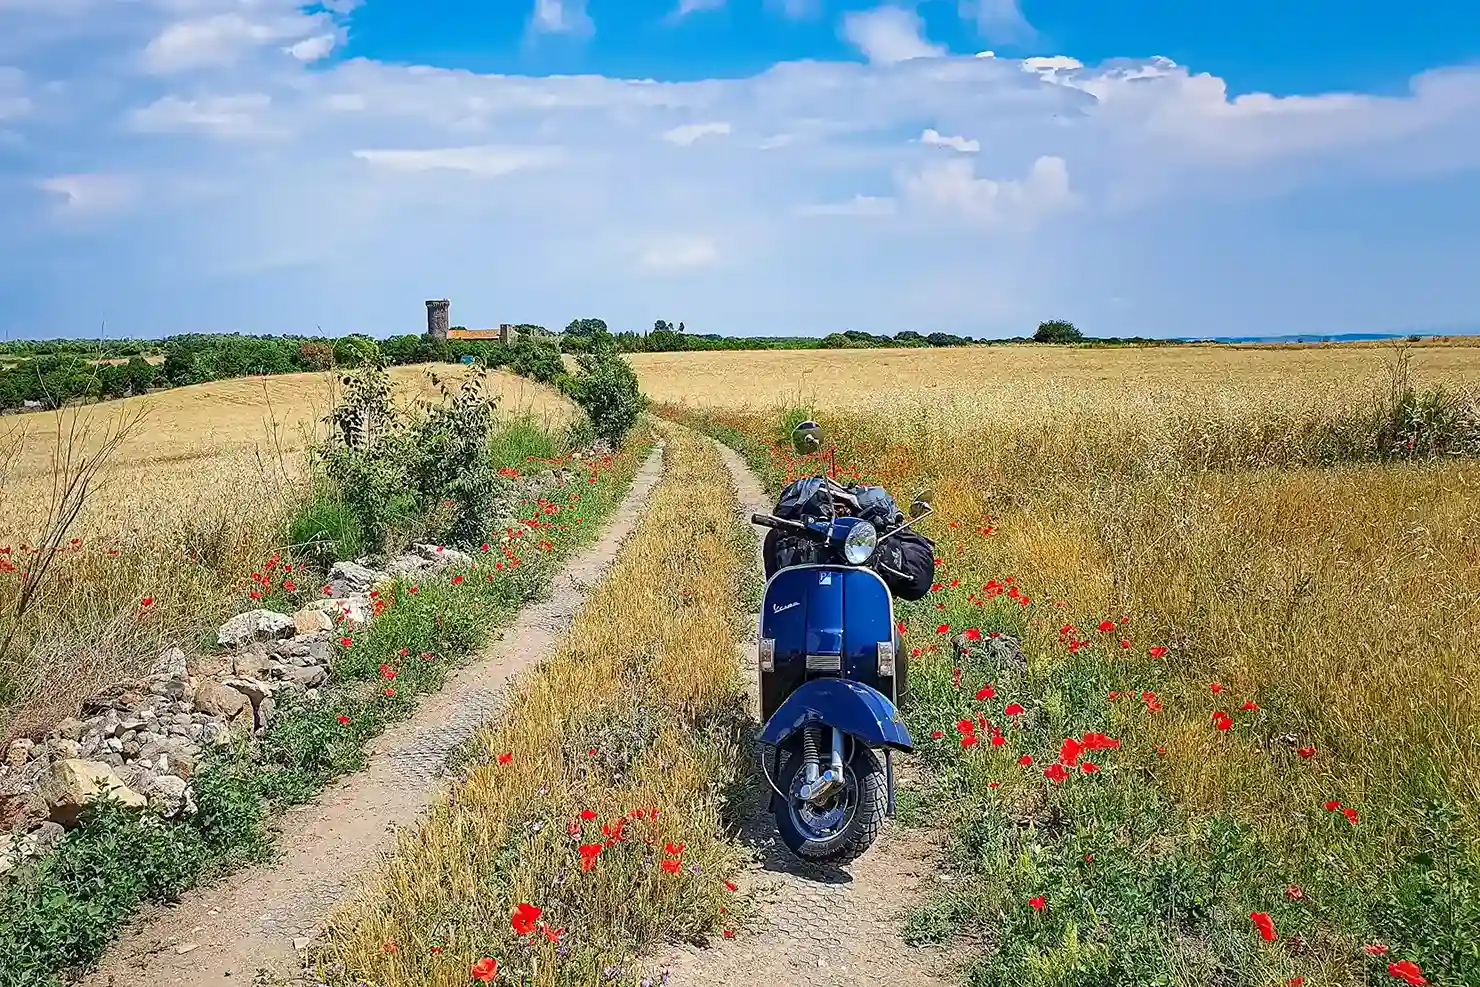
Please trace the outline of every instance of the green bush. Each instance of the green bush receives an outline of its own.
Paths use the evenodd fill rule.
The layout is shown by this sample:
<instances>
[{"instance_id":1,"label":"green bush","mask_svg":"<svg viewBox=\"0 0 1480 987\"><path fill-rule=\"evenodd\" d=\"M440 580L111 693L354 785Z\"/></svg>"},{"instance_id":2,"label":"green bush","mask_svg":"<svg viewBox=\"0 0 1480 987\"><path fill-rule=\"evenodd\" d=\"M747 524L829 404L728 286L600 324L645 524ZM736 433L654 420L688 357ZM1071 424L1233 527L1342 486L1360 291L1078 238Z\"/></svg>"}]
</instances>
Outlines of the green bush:
<instances>
[{"instance_id":1,"label":"green bush","mask_svg":"<svg viewBox=\"0 0 1480 987\"><path fill-rule=\"evenodd\" d=\"M578 359L580 369L567 388L571 397L584 411L597 436L615 445L630 431L647 407L647 399L642 395L637 377L631 368L613 349L604 349L591 353L581 354Z\"/></svg>"}]
</instances>

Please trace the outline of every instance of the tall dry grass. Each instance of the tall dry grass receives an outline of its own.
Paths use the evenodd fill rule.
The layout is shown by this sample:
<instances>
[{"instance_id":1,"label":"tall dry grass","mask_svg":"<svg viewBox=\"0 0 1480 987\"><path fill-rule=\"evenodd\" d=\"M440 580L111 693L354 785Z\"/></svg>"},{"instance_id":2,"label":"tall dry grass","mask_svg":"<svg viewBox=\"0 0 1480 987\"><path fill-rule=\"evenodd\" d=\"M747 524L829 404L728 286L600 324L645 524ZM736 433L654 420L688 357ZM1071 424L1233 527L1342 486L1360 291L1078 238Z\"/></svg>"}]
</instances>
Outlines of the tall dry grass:
<instances>
[{"instance_id":1,"label":"tall dry grass","mask_svg":"<svg viewBox=\"0 0 1480 987\"><path fill-rule=\"evenodd\" d=\"M163 649L177 645L193 653L225 618L247 606L251 574L287 548L286 524L294 508L308 493L307 456L336 397L337 379L331 372L215 382L125 400L0 418L0 553L13 569L0 566L0 639L12 638L0 662L0 739L43 732L99 689L147 670ZM571 420L573 407L552 389L497 371L488 375L503 414L529 414L551 425ZM429 397L434 389L421 367L403 367L391 374L401 401ZM87 495L64 511L59 497L89 462ZM31 594L21 574L36 572L38 560L53 560Z\"/></svg>"},{"instance_id":2,"label":"tall dry grass","mask_svg":"<svg viewBox=\"0 0 1480 987\"><path fill-rule=\"evenodd\" d=\"M924 482L936 486L938 514L923 526L938 542L940 587L923 604L906 606L926 716L945 736L926 745L955 801L933 807L956 824L962 863L981 880L961 882L915 930L927 939L961 933L979 943L973 983L1083 984L1110 973L1121 982L1256 982L1319 973L1325 983L1363 983L1367 942L1391 942L1394 958L1421 957L1429 970L1480 973L1480 959L1465 959L1480 928L1480 857L1439 848L1435 805L1457 812L1458 845L1480 846L1480 784L1474 771L1480 704L1472 651L1480 633L1480 463L1473 458L1473 409L1448 420L1456 429L1424 456L1395 430L1394 393L1370 349L1371 369L1335 403L1241 401L1247 378L1183 394L1107 402L1094 382L1065 390L1058 381L1015 412L984 417L971 400L936 402L877 377L867 406L817 403L802 409L696 411L692 402L661 409L760 451L783 440L787 416L815 415L838 443L837 461L847 472L886 483L899 497ZM1000 748L962 749L951 726L960 715L1001 718L1002 677L996 708L951 685L955 660L934 630L943 621L953 631L999 629L1021 635L1031 663L1020 694L1045 736L1023 749L1031 730ZM1122 741L1100 783L1055 786L1041 775L1064 734L1103 729ZM1278 912L1298 943L1263 954L1247 945L1248 911ZM1193 912L1147 938L1145 917L1173 915L1178 882L1202 895ZM1015 918L1035 893L1062 911L1037 924ZM1010 577L1033 602L988 598L983 585ZM1009 827L1034 821L1044 833L983 830L1000 809ZM1222 733L1209 720L1214 710L1234 711L1234 729ZM1356 811L1354 826L1322 807L1330 799ZM1169 867L1173 886L1135 888ZM1150 688L1159 699L1154 713L1137 697ZM1065 846L1064 857L1042 856L1044 846ZM1217 892L1219 876L1245 885Z\"/></svg>"},{"instance_id":3,"label":"tall dry grass","mask_svg":"<svg viewBox=\"0 0 1480 987\"><path fill-rule=\"evenodd\" d=\"M462 985L480 960L497 960L501 979L534 985L583 985L616 979L639 951L663 938L713 935L730 917L726 879L737 867L736 849L722 838L719 814L743 760L738 744L745 716L736 658L742 582L749 576L749 534L736 524L733 485L712 447L691 432L669 429L666 470L638 527L573 624L556 654L515 684L507 712L474 742L475 762L419 829L406 833L367 890L330 920L323 974L345 984L365 978L383 985ZM511 919L520 903L539 907L541 925L521 934ZM582 865L582 845L595 854L588 869Z\"/></svg>"}]
</instances>

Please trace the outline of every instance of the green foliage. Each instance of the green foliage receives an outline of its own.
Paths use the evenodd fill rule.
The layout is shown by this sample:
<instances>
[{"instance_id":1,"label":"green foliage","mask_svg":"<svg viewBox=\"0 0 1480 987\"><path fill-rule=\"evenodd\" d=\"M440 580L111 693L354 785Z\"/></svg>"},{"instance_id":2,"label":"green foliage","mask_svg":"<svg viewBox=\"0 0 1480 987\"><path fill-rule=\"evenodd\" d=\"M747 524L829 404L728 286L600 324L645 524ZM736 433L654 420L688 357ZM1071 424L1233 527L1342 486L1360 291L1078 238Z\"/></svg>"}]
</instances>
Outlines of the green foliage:
<instances>
[{"instance_id":1,"label":"green foliage","mask_svg":"<svg viewBox=\"0 0 1480 987\"><path fill-rule=\"evenodd\" d=\"M22 866L0 883L0 987L63 987L64 975L95 962L141 904L174 902L186 890L269 855L274 844L268 818L288 807L306 802L331 781L366 764L366 743L415 710L416 697L441 687L449 671L472 655L526 602L544 592L565 554L592 535L620 498L630 474L608 474L596 485L581 484L583 525L565 533L550 533L554 550L528 553L519 566L502 570L496 579L440 576L422 581L414 594L404 582L388 592L389 608L366 627L348 634L334 657L331 682L314 697L284 698L264 736L213 751L190 780L198 811L187 819L169 821L104 802L85 810L82 826L68 834L56 851ZM524 422L522 438L510 438L507 448L539 446ZM392 695L386 695L382 666L395 667Z\"/></svg>"},{"instance_id":2,"label":"green foliage","mask_svg":"<svg viewBox=\"0 0 1480 987\"><path fill-rule=\"evenodd\" d=\"M389 379L382 369L369 365L348 379L345 396L328 418L336 429L336 441L320 451L323 481L354 517L369 544L388 552L414 536L465 545L478 545L493 525L499 496L510 482L498 474L491 453L496 397L485 392L481 375L469 375L455 391L435 373L428 373L440 393L440 402L422 402L411 408L397 407L391 399Z\"/></svg>"},{"instance_id":3,"label":"green foliage","mask_svg":"<svg viewBox=\"0 0 1480 987\"><path fill-rule=\"evenodd\" d=\"M1075 343L1083 341L1083 334L1070 322L1062 320L1051 320L1041 322L1035 332L1033 338L1035 342L1055 344Z\"/></svg>"},{"instance_id":4,"label":"green foliage","mask_svg":"<svg viewBox=\"0 0 1480 987\"><path fill-rule=\"evenodd\" d=\"M318 495L301 506L289 522L289 540L296 554L309 558L321 566L326 567L341 559L358 558L367 552L365 532L355 511L331 490L325 489Z\"/></svg>"},{"instance_id":5,"label":"green foliage","mask_svg":"<svg viewBox=\"0 0 1480 987\"><path fill-rule=\"evenodd\" d=\"M615 445L628 433L646 409L648 402L631 367L612 349L603 349L596 352L581 355L579 361L580 369L567 388L570 396L582 409L592 424L596 435Z\"/></svg>"},{"instance_id":6,"label":"green foliage","mask_svg":"<svg viewBox=\"0 0 1480 987\"><path fill-rule=\"evenodd\" d=\"M335 344L333 352L335 361L339 366L350 368L383 365L381 352L375 341L369 337L359 334L351 334L340 338Z\"/></svg>"}]
</instances>

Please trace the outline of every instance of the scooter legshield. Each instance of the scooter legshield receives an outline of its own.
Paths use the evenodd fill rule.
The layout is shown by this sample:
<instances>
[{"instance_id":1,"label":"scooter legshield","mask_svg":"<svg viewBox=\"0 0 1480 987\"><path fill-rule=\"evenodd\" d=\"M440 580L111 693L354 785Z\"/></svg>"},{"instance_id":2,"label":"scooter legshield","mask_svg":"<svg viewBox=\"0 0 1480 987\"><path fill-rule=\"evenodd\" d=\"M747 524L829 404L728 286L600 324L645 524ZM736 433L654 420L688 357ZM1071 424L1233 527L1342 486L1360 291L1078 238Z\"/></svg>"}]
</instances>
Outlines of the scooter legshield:
<instances>
[{"instance_id":1,"label":"scooter legshield","mask_svg":"<svg viewBox=\"0 0 1480 987\"><path fill-rule=\"evenodd\" d=\"M913 749L912 741L898 711L886 696L870 686L843 678L825 677L806 682L786 699L767 722L759 739L764 745L779 746L804 726L814 723L836 728L872 747L888 747L908 752Z\"/></svg>"}]
</instances>

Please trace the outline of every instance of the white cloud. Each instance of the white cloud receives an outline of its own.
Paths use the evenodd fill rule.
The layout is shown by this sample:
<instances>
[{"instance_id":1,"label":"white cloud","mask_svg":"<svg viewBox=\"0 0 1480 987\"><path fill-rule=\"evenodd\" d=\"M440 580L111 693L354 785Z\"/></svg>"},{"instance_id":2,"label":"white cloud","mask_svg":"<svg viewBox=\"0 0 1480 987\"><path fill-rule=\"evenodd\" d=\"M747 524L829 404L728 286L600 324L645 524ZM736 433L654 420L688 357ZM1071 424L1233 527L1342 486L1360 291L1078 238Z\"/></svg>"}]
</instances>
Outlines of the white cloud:
<instances>
[{"instance_id":1,"label":"white cloud","mask_svg":"<svg viewBox=\"0 0 1480 987\"><path fill-rule=\"evenodd\" d=\"M868 217L888 217L897 214L897 201L890 197L869 196L860 194L844 202L798 206L794 211L797 216L845 216Z\"/></svg>"},{"instance_id":2,"label":"white cloud","mask_svg":"<svg viewBox=\"0 0 1480 987\"><path fill-rule=\"evenodd\" d=\"M409 150L354 150L354 156L374 166L397 172L422 172L440 170L460 171L483 177L499 177L523 170L558 164L564 158L560 149L551 147L504 147L482 146L471 147Z\"/></svg>"},{"instance_id":3,"label":"white cloud","mask_svg":"<svg viewBox=\"0 0 1480 987\"><path fill-rule=\"evenodd\" d=\"M653 271L668 272L679 272L712 265L719 260L719 249L712 239L705 237L673 237L650 244L642 250L639 259L642 266Z\"/></svg>"},{"instance_id":4,"label":"white cloud","mask_svg":"<svg viewBox=\"0 0 1480 987\"><path fill-rule=\"evenodd\" d=\"M84 173L48 177L37 182L37 186L44 191L60 197L59 213L71 217L90 216L122 210L134 202L136 189L133 181L125 176L107 173Z\"/></svg>"},{"instance_id":5,"label":"white cloud","mask_svg":"<svg viewBox=\"0 0 1480 987\"><path fill-rule=\"evenodd\" d=\"M721 121L682 125L664 132L663 139L671 143L682 146L687 146L706 136L721 136L730 134L732 130L730 123Z\"/></svg>"},{"instance_id":6,"label":"white cloud","mask_svg":"<svg viewBox=\"0 0 1480 987\"><path fill-rule=\"evenodd\" d=\"M1025 179L1001 180L976 177L973 163L962 158L931 165L904 180L903 189L906 199L930 211L991 225L1012 224L1032 225L1042 217L1072 207L1078 201L1070 187L1067 166L1063 158L1043 155L1034 161Z\"/></svg>"},{"instance_id":7,"label":"white cloud","mask_svg":"<svg viewBox=\"0 0 1480 987\"><path fill-rule=\"evenodd\" d=\"M259 19L249 18L236 10L204 18L172 22L148 43L143 52L144 65L151 72L166 74L196 69L231 65L246 51L258 46L302 39L308 35L306 52L311 53L327 44L331 48L335 36L318 33L330 22L328 14L305 14L295 11L268 15ZM288 50L301 60L312 61L295 51L299 46L295 45Z\"/></svg>"},{"instance_id":8,"label":"white cloud","mask_svg":"<svg viewBox=\"0 0 1480 987\"><path fill-rule=\"evenodd\" d=\"M530 26L537 32L557 34L589 34L594 26L586 10L586 0L535 0Z\"/></svg>"},{"instance_id":9,"label":"white cloud","mask_svg":"<svg viewBox=\"0 0 1480 987\"><path fill-rule=\"evenodd\" d=\"M944 55L946 50L943 46L931 43L923 37L924 23L914 10L891 6L882 6L869 11L848 13L843 17L842 36L861 51L871 63L886 65L918 58L935 58Z\"/></svg>"},{"instance_id":10,"label":"white cloud","mask_svg":"<svg viewBox=\"0 0 1480 987\"><path fill-rule=\"evenodd\" d=\"M337 38L333 33L318 35L299 41L285 49L287 53L302 62L313 62L327 57L334 49L337 43Z\"/></svg>"},{"instance_id":11,"label":"white cloud","mask_svg":"<svg viewBox=\"0 0 1480 987\"><path fill-rule=\"evenodd\" d=\"M173 96L166 96L129 114L127 121L130 128L140 133L161 133L197 131L230 138L282 136L282 132L265 126L261 121L272 105L272 98L263 92L186 100Z\"/></svg>"},{"instance_id":12,"label":"white cloud","mask_svg":"<svg viewBox=\"0 0 1480 987\"><path fill-rule=\"evenodd\" d=\"M977 153L980 149L980 143L974 139L968 139L961 136L945 136L932 129L927 128L923 133L920 139L921 143L932 146L948 147L963 153Z\"/></svg>"}]
</instances>

